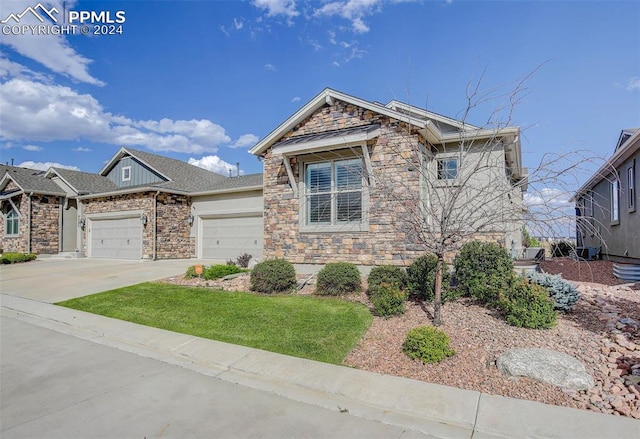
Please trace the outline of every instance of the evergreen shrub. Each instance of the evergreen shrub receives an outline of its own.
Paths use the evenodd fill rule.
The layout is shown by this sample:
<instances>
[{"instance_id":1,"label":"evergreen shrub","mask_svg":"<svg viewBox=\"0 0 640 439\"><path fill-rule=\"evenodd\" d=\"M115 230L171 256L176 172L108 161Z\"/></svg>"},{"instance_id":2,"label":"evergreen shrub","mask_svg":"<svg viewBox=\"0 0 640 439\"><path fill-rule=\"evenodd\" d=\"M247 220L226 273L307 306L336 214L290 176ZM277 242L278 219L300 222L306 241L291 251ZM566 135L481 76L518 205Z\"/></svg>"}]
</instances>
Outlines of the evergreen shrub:
<instances>
[{"instance_id":1,"label":"evergreen shrub","mask_svg":"<svg viewBox=\"0 0 640 439\"><path fill-rule=\"evenodd\" d=\"M274 259L261 262L256 265L251 272L250 283L250 289L253 291L270 294L274 293L289 292L294 290L297 283L295 270L292 264L283 259Z\"/></svg>"},{"instance_id":2,"label":"evergreen shrub","mask_svg":"<svg viewBox=\"0 0 640 439\"><path fill-rule=\"evenodd\" d=\"M355 265L351 263L341 262L327 263L318 274L315 294L322 295L338 296L354 292L359 292L362 290L360 273Z\"/></svg>"},{"instance_id":3,"label":"evergreen shrub","mask_svg":"<svg viewBox=\"0 0 640 439\"><path fill-rule=\"evenodd\" d=\"M203 271L203 275L204 279L209 280L213 280L221 278L230 275L239 273L247 271L243 269L234 265L214 265L209 267Z\"/></svg>"},{"instance_id":4,"label":"evergreen shrub","mask_svg":"<svg viewBox=\"0 0 640 439\"><path fill-rule=\"evenodd\" d=\"M557 315L552 301L547 290L541 286L530 282L524 278L516 278L511 283L510 287L500 294L500 297L496 304L499 309L504 313L507 323L514 326L535 329L548 329L555 326Z\"/></svg>"},{"instance_id":5,"label":"evergreen shrub","mask_svg":"<svg viewBox=\"0 0 640 439\"><path fill-rule=\"evenodd\" d=\"M410 358L419 360L425 363L437 363L446 358L455 355L455 351L449 347L449 338L447 334L436 328L429 326L422 326L411 329L408 333L403 346L403 350Z\"/></svg>"},{"instance_id":6,"label":"evergreen shrub","mask_svg":"<svg viewBox=\"0 0 640 439\"><path fill-rule=\"evenodd\" d=\"M394 286L403 291L407 289L408 279L407 273L404 268L398 266L388 265L384 265L380 266L377 266L372 269L368 277L368 293L373 296L383 284L387 286Z\"/></svg>"},{"instance_id":7,"label":"evergreen shrub","mask_svg":"<svg viewBox=\"0 0 640 439\"><path fill-rule=\"evenodd\" d=\"M407 298L407 293L394 284L387 284L383 283L376 288L375 292L370 295L375 314L382 317L389 317L400 314L405 313L405 305Z\"/></svg>"},{"instance_id":8,"label":"evergreen shrub","mask_svg":"<svg viewBox=\"0 0 640 439\"><path fill-rule=\"evenodd\" d=\"M559 275L553 275L545 273L530 273L526 275L529 280L547 289L552 300L553 300L555 309L560 312L570 312L580 297L580 294L575 286L565 280Z\"/></svg>"},{"instance_id":9,"label":"evergreen shrub","mask_svg":"<svg viewBox=\"0 0 640 439\"><path fill-rule=\"evenodd\" d=\"M497 301L499 294L509 288L509 284L515 277L513 262L507 250L494 243L484 243L476 241L470 241L463 246L454 261L455 275L461 294L472 296L487 304L491 304Z\"/></svg>"}]
</instances>

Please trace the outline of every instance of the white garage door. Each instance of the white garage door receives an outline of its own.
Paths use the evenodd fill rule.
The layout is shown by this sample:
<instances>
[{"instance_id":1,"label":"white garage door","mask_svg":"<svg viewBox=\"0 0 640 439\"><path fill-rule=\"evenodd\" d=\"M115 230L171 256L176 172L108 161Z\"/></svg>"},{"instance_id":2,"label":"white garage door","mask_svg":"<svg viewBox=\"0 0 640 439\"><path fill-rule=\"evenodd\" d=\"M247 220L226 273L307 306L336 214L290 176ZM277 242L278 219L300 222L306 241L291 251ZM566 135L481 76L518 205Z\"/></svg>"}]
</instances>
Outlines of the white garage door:
<instances>
[{"instance_id":1,"label":"white garage door","mask_svg":"<svg viewBox=\"0 0 640 439\"><path fill-rule=\"evenodd\" d=\"M130 218L108 219L92 220L90 232L91 236L90 241L91 249L90 256L97 258L130 259L140 259L142 256L142 224L139 217Z\"/></svg>"},{"instance_id":2,"label":"white garage door","mask_svg":"<svg viewBox=\"0 0 640 439\"><path fill-rule=\"evenodd\" d=\"M201 240L202 258L207 259L234 260L243 253L247 253L253 256L254 259L262 259L263 235L263 220L262 216L244 216L240 217L208 218L202 220L202 236Z\"/></svg>"}]
</instances>

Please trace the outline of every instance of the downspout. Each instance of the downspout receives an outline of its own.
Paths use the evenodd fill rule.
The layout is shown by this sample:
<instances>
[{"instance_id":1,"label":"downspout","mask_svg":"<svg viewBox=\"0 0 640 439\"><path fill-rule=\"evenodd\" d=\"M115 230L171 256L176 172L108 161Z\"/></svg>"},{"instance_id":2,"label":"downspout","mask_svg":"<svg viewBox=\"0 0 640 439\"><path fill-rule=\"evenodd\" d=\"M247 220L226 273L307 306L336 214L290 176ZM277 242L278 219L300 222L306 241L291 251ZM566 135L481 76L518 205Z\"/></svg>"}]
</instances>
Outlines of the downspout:
<instances>
[{"instance_id":1,"label":"downspout","mask_svg":"<svg viewBox=\"0 0 640 439\"><path fill-rule=\"evenodd\" d=\"M31 228L32 216L32 200L33 192L31 192L28 196L28 207L27 236L26 251L27 253L31 253L31 234L32 226Z\"/></svg>"},{"instance_id":2,"label":"downspout","mask_svg":"<svg viewBox=\"0 0 640 439\"><path fill-rule=\"evenodd\" d=\"M77 245L76 252L79 255L86 256L84 246L84 228L80 226L80 222L83 217L83 209L82 200L76 197L77 205L76 232Z\"/></svg>"},{"instance_id":3,"label":"downspout","mask_svg":"<svg viewBox=\"0 0 640 439\"><path fill-rule=\"evenodd\" d=\"M153 261L157 261L157 198L160 193L158 190L154 196L154 200L153 227Z\"/></svg>"}]
</instances>

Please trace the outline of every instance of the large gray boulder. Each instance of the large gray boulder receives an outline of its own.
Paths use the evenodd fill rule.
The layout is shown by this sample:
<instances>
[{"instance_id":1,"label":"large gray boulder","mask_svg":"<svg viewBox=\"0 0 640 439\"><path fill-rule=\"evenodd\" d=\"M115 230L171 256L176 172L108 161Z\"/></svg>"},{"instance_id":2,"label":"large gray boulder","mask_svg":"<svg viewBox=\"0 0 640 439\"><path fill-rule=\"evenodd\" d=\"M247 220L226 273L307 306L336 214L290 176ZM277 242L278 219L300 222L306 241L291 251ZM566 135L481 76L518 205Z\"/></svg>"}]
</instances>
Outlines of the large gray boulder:
<instances>
[{"instance_id":1,"label":"large gray boulder","mask_svg":"<svg viewBox=\"0 0 640 439\"><path fill-rule=\"evenodd\" d=\"M499 370L509 376L525 376L546 383L565 388L570 388L578 390L588 390L594 386L593 378L587 373L582 363L575 358L566 354L552 350L537 348L522 348L510 350L504 353L498 358L496 363Z\"/></svg>"}]
</instances>

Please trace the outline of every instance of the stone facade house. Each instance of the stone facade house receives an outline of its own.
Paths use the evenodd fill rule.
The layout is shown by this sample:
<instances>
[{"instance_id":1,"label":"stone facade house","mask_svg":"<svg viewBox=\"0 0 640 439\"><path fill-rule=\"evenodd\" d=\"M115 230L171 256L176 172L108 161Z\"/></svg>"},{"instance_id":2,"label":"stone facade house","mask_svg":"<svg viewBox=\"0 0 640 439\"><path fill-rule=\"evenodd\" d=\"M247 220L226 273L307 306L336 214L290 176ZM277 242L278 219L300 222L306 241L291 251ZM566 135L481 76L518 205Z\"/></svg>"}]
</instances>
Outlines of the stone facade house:
<instances>
[{"instance_id":1,"label":"stone facade house","mask_svg":"<svg viewBox=\"0 0 640 439\"><path fill-rule=\"evenodd\" d=\"M46 172L3 166L0 170L4 176L0 183L0 199L2 203L2 248L7 251L123 259L163 259L196 257L219 260L234 258L245 252L260 260L262 256L263 227L262 222L262 174L231 177L220 175L178 160L128 148L121 148L97 175L52 167Z\"/></svg>"},{"instance_id":2,"label":"stone facade house","mask_svg":"<svg viewBox=\"0 0 640 439\"><path fill-rule=\"evenodd\" d=\"M367 101L330 89L325 89L249 150L264 161L264 209L265 229L264 258L284 258L297 264L322 264L334 261L346 261L364 265L396 264L405 265L426 250L413 238L410 223L412 215L421 215L425 204L411 204L411 200L425 201L429 197L434 200L445 191L454 187L463 169L473 162L475 152L482 150L498 171L495 176L479 172L475 181L506 186L501 198L492 201L491 209L500 209L503 203L517 203L521 212L527 171L522 168L518 127L508 127L498 130L486 130L396 101L385 105ZM520 253L522 220L516 219L497 223L476 237L497 241L509 248L516 256ZM443 183L440 187L431 184L434 193L426 193L425 176ZM434 202L427 209L436 213L440 207ZM468 216L479 215L470 208L462 214Z\"/></svg>"},{"instance_id":3,"label":"stone facade house","mask_svg":"<svg viewBox=\"0 0 640 439\"><path fill-rule=\"evenodd\" d=\"M577 226L577 244L579 248L585 249L584 256L589 256L589 247L592 255L597 254L614 262L634 264L640 267L640 210L638 206L637 183L640 176L640 127L622 131L611 158L578 189L572 199L576 204ZM635 270L640 274L640 270Z\"/></svg>"}]
</instances>

